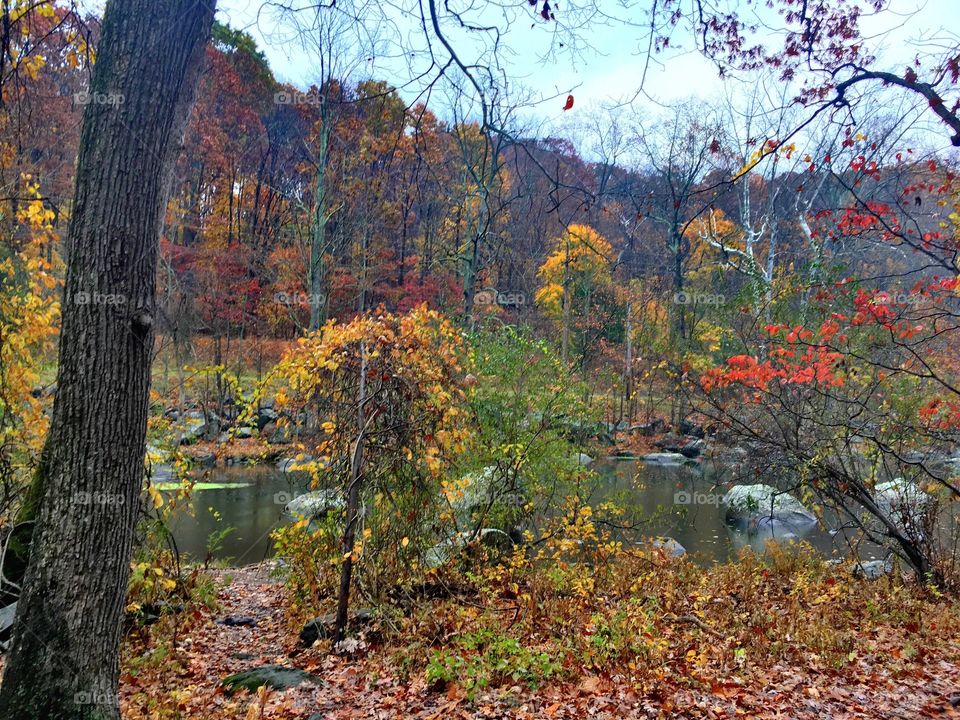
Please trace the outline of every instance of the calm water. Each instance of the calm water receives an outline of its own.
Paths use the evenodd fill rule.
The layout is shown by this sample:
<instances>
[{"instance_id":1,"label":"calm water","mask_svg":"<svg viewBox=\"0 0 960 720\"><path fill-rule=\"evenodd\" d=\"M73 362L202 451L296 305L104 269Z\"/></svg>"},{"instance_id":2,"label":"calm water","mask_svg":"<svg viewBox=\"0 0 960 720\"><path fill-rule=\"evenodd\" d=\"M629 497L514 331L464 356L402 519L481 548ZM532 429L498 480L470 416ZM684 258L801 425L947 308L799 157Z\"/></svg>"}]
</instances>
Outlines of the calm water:
<instances>
[{"instance_id":1,"label":"calm water","mask_svg":"<svg viewBox=\"0 0 960 720\"><path fill-rule=\"evenodd\" d=\"M282 515L284 506L291 498L307 489L308 480L302 473L283 473L270 466L260 466L216 468L203 475L201 482L240 484L236 487L206 490L195 490L193 496L193 514L180 513L171 521L171 529L179 550L194 559L201 559L206 556L208 539L214 533L229 527L233 529L222 541L214 556L238 566L258 562L271 554L270 532L284 521Z\"/></svg>"},{"instance_id":2,"label":"calm water","mask_svg":"<svg viewBox=\"0 0 960 720\"><path fill-rule=\"evenodd\" d=\"M709 469L641 464L634 461L603 461L591 466L602 476L590 498L591 504L611 500L632 511L630 520L639 523L639 529L618 533L624 542L638 542L645 536L670 536L680 543L701 562L722 561L732 557L745 545L761 551L771 536L771 530L752 534L729 527L724 521L721 509L713 502L726 491L723 475ZM194 490L194 515L184 513L173 519L172 530L180 551L195 559L205 558L210 535L228 526L234 528L213 555L236 565L258 562L271 554L270 532L284 521L282 514L285 503L307 488L308 480L302 473L283 473L270 466L215 468L202 478L204 482L243 484L225 489ZM817 525L801 536L827 557L846 555L846 544L843 537ZM883 557L875 548L863 547L859 553L864 558ZM790 543L792 539L782 535L788 530L777 530L777 541Z\"/></svg>"},{"instance_id":3,"label":"calm water","mask_svg":"<svg viewBox=\"0 0 960 720\"><path fill-rule=\"evenodd\" d=\"M701 562L722 561L733 558L745 546L761 552L771 539L787 544L802 539L827 557L841 557L849 553L845 535L817 525L806 528L765 528L752 532L732 527L725 522L723 508L717 502L731 485L730 473L713 467L670 466L623 461L604 461L596 465L604 480L594 498L616 500L621 507L635 507L641 519L646 519L641 535L673 537ZM873 545L862 545L859 555L864 559L882 558L885 554ZM623 541L634 540L637 532L622 533Z\"/></svg>"}]
</instances>

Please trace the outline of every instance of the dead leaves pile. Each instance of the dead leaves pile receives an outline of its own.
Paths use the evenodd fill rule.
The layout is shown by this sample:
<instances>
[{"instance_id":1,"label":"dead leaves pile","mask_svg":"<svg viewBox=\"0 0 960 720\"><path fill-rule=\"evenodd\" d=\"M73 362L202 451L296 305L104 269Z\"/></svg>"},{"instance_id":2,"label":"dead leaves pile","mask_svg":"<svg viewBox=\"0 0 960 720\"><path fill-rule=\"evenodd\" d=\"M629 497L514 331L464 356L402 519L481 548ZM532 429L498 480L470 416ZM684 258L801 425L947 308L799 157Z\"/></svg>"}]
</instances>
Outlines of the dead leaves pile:
<instances>
[{"instance_id":1,"label":"dead leaves pile","mask_svg":"<svg viewBox=\"0 0 960 720\"><path fill-rule=\"evenodd\" d=\"M477 692L470 700L457 682L428 687L423 669L427 659L425 641L398 634L355 657L332 656L327 647L302 648L297 645L298 624L292 621L282 587L265 565L220 572L220 608L184 618L172 616L148 631L126 639L121 690L123 717L148 720L235 718L246 720L274 719L345 720L357 718L439 720L486 718L547 719L599 718L779 718L820 720L960 717L960 640L956 609L946 600L930 605L923 629L907 623L872 623L844 663L827 662L815 652L797 650L766 662L757 656L741 666L713 663L707 649L724 643L694 623L668 624L672 663L655 671L617 660L587 670L568 652L561 675L536 688L507 684ZM317 676L321 682L279 691L262 688L256 693L224 694L218 683L226 675L270 663L299 668ZM423 630L423 616L452 618L458 599L428 600L414 611L403 633ZM529 632L529 627L505 613L498 613L506 631ZM228 626L214 622L227 616L254 618L256 626ZM690 657L708 658L693 674L686 674ZM465 623L490 622L490 616L472 611ZM877 583L867 591L882 603L884 590ZM569 626L569 633L583 633L583 624ZM729 639L731 628L718 627L719 634ZM172 637L173 624L178 630L175 643L160 640ZM891 600L903 603L902 587ZM838 626L851 620L838 617Z\"/></svg>"}]
</instances>

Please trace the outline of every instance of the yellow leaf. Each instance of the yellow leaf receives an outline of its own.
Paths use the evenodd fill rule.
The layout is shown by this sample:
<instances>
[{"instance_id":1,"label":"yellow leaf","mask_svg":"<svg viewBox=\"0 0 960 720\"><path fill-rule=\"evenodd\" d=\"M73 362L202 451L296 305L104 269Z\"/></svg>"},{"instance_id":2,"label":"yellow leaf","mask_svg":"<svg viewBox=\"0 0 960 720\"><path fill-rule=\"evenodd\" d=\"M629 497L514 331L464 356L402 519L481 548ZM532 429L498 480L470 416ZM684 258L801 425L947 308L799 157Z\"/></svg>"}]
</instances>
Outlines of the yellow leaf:
<instances>
[{"instance_id":1,"label":"yellow leaf","mask_svg":"<svg viewBox=\"0 0 960 720\"><path fill-rule=\"evenodd\" d=\"M164 503L164 499L161 492L155 487L151 485L148 489L149 493L155 509L161 507Z\"/></svg>"}]
</instances>

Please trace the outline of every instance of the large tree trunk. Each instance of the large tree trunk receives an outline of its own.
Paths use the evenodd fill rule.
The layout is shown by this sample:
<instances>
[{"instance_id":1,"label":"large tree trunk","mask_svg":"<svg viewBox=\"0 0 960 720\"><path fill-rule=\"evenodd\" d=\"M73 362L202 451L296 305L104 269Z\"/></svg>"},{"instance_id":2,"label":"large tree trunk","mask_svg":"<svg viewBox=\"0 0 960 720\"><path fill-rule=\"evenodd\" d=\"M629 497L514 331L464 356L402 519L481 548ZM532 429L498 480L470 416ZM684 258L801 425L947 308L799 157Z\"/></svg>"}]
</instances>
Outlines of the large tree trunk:
<instances>
[{"instance_id":1,"label":"large tree trunk","mask_svg":"<svg viewBox=\"0 0 960 720\"><path fill-rule=\"evenodd\" d=\"M12 644L0 690L0 716L6 720L117 718L118 648L133 536L142 484L159 234L167 197L169 172L185 125L216 0L113 0L107 4L89 104L84 112L73 209L68 236L68 263L63 302L57 390L50 430L37 474L41 496Z\"/></svg>"}]
</instances>

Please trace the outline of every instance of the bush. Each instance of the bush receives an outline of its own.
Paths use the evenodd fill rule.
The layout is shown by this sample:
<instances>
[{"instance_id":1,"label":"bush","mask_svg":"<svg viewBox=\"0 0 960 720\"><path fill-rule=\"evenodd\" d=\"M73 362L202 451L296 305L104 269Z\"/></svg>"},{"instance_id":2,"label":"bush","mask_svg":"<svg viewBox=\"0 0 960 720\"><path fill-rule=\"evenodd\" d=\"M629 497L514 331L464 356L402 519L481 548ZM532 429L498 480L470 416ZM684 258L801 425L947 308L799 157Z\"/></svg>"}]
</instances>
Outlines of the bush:
<instances>
[{"instance_id":1,"label":"bush","mask_svg":"<svg viewBox=\"0 0 960 720\"><path fill-rule=\"evenodd\" d=\"M469 699L473 699L478 691L507 682L517 683L522 682L534 688L560 671L562 664L551 658L546 652L533 650L524 646L516 639L488 629L482 629L462 636L455 647L431 652L426 669L426 680L432 684L445 684L455 682L462 685Z\"/></svg>"}]
</instances>

